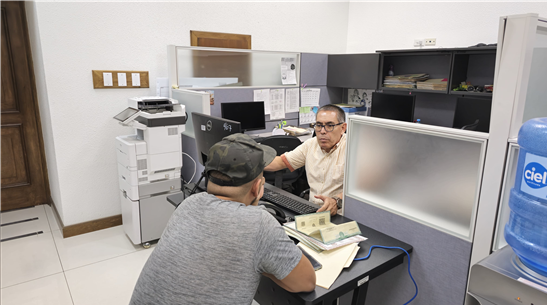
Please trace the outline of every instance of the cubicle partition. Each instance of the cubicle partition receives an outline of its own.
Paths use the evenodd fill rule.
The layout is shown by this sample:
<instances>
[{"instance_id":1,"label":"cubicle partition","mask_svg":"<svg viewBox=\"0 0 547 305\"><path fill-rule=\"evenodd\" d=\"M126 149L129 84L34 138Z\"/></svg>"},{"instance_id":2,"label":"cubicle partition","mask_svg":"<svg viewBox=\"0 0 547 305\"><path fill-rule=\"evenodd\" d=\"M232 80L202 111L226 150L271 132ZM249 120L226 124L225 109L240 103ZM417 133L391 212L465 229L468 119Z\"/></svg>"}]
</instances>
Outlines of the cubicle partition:
<instances>
[{"instance_id":1,"label":"cubicle partition","mask_svg":"<svg viewBox=\"0 0 547 305\"><path fill-rule=\"evenodd\" d=\"M194 131L193 122L192 118L191 113L196 112L205 114L209 115L211 114L209 102L209 93L201 92L190 90L181 89L172 90L172 98L176 100L181 104L185 106L185 110L187 114L187 121L185 127L185 131L183 134L194 138Z\"/></svg>"},{"instance_id":2,"label":"cubicle partition","mask_svg":"<svg viewBox=\"0 0 547 305\"><path fill-rule=\"evenodd\" d=\"M411 259L411 269L420 289L416 304L463 304L464 300L480 190L488 135L484 133L360 116L350 117L344 186L345 202L344 215L368 226L412 245L414 249ZM412 296L413 285L406 272L406 266L400 266L370 283L371 293L367 298L367 304L402 304ZM392 250L373 250L378 251L396 251Z\"/></svg>"},{"instance_id":3,"label":"cubicle partition","mask_svg":"<svg viewBox=\"0 0 547 305\"><path fill-rule=\"evenodd\" d=\"M502 184L498 214L492 247L492 252L500 249L507 245L504 235L505 226L509 219L510 213L509 202L510 192L515 182L516 171L518 162L519 146L516 142L516 140L512 140L508 143L507 156Z\"/></svg>"},{"instance_id":4,"label":"cubicle partition","mask_svg":"<svg viewBox=\"0 0 547 305\"><path fill-rule=\"evenodd\" d=\"M324 54L302 53L300 56L300 79L299 83L304 87L309 88L319 88L321 91L319 102L319 107L329 104L342 103L342 88L326 87L327 69L327 59L328 55ZM248 87L244 86L242 87L224 87L205 89L196 88L193 90L202 90L213 91L215 100L214 105L211 105L211 115L221 117L221 104L224 103L248 101L253 101L254 95L254 90L267 89L275 89L275 87ZM262 130L251 131L250 134L261 134L272 131L275 126L282 120L278 119L271 119L267 113L265 117L266 123L266 128ZM284 119L288 125L299 126L299 112L286 113ZM295 86L284 86L285 90L295 88Z\"/></svg>"},{"instance_id":5,"label":"cubicle partition","mask_svg":"<svg viewBox=\"0 0 547 305\"><path fill-rule=\"evenodd\" d=\"M181 88L204 88L244 86L261 87L284 86L290 84L298 86L300 71L300 53L275 51L264 51L240 49L173 46L175 52L177 85ZM285 59L289 65L294 64L295 83L282 78L282 63Z\"/></svg>"}]
</instances>

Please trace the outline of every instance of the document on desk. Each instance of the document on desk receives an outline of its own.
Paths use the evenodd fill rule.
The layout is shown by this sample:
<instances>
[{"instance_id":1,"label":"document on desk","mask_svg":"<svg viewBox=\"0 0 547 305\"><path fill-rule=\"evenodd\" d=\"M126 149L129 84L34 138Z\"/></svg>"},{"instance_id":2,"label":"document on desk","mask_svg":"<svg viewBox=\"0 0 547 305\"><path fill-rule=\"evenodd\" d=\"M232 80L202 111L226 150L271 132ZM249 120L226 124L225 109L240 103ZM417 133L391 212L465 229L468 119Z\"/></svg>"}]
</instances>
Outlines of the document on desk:
<instances>
[{"instance_id":1,"label":"document on desk","mask_svg":"<svg viewBox=\"0 0 547 305\"><path fill-rule=\"evenodd\" d=\"M360 248L361 247L357 246L352 253L346 262L344 266L344 268L349 268L354 260Z\"/></svg>"},{"instance_id":2,"label":"document on desk","mask_svg":"<svg viewBox=\"0 0 547 305\"><path fill-rule=\"evenodd\" d=\"M330 222L330 211L323 211L325 212L316 213L301 215L296 215L295 217L296 229L301 232L311 237L314 234L318 234L320 240L320 235L319 230L323 228L335 226Z\"/></svg>"},{"instance_id":3,"label":"document on desk","mask_svg":"<svg viewBox=\"0 0 547 305\"><path fill-rule=\"evenodd\" d=\"M354 221L345 223L324 228L320 230L321 237L324 243L333 243L331 242L342 240L349 237L356 235L361 234L358 224Z\"/></svg>"},{"instance_id":4,"label":"document on desk","mask_svg":"<svg viewBox=\"0 0 547 305\"><path fill-rule=\"evenodd\" d=\"M322 268L316 271L316 285L323 288L328 289L330 288L340 274L349 259L357 247L357 243L350 244L333 250L325 251L319 253L315 252L304 244L299 243L298 246L323 265Z\"/></svg>"},{"instance_id":5,"label":"document on desk","mask_svg":"<svg viewBox=\"0 0 547 305\"><path fill-rule=\"evenodd\" d=\"M254 96L253 101L263 101L264 103L265 116L270 114L270 89L262 89L260 90L254 90Z\"/></svg>"},{"instance_id":6,"label":"document on desk","mask_svg":"<svg viewBox=\"0 0 547 305\"><path fill-rule=\"evenodd\" d=\"M367 238L361 235L357 235L329 244L325 244L296 230L295 222L284 223L283 227L287 235L292 237L307 245L314 250L319 253L325 251L336 249L352 243L359 243L363 241L367 240Z\"/></svg>"},{"instance_id":7,"label":"document on desk","mask_svg":"<svg viewBox=\"0 0 547 305\"><path fill-rule=\"evenodd\" d=\"M299 92L300 92L299 88L294 88L290 89L286 89L286 103L285 112L287 113L298 112L299 110Z\"/></svg>"},{"instance_id":8,"label":"document on desk","mask_svg":"<svg viewBox=\"0 0 547 305\"><path fill-rule=\"evenodd\" d=\"M270 89L270 120L282 119L285 118L285 89Z\"/></svg>"},{"instance_id":9,"label":"document on desk","mask_svg":"<svg viewBox=\"0 0 547 305\"><path fill-rule=\"evenodd\" d=\"M338 225L331 223L330 216L330 211L323 212L295 216L296 229L301 232L324 243L328 244L348 238L356 235L361 234L358 224L354 221L344 223Z\"/></svg>"}]
</instances>

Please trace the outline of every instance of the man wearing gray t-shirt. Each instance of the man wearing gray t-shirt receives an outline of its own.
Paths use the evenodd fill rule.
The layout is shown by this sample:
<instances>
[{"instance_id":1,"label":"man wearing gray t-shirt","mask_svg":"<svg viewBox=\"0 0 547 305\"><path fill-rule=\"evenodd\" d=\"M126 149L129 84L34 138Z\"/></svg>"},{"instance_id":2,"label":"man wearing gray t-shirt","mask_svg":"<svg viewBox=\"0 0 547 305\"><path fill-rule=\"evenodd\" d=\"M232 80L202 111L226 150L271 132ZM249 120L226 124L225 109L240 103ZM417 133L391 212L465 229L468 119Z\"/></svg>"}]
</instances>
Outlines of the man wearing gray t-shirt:
<instances>
[{"instance_id":1,"label":"man wearing gray t-shirt","mask_svg":"<svg viewBox=\"0 0 547 305\"><path fill-rule=\"evenodd\" d=\"M276 152L270 147L258 144L247 135L234 133L211 147L205 169L208 179L207 192L194 195L183 201L173 214L161 238L144 267L135 287L130 305L152 304L251 304L262 275L269 277L281 287L292 292L312 291L315 287L315 272L310 262L287 236L277 221L262 207L257 206L258 199L262 197L264 189L263 169L274 159Z\"/></svg>"}]
</instances>

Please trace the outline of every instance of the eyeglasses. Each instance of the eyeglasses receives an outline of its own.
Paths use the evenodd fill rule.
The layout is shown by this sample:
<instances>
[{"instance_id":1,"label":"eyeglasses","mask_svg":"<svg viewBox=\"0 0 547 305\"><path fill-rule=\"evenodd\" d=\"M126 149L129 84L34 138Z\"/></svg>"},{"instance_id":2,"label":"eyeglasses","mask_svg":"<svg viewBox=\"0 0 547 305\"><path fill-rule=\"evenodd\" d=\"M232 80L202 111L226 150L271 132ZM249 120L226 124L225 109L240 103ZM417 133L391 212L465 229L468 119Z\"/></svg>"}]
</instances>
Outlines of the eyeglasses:
<instances>
[{"instance_id":1,"label":"eyeglasses","mask_svg":"<svg viewBox=\"0 0 547 305\"><path fill-rule=\"evenodd\" d=\"M325 124L327 125L319 124L314 124L314 129L318 132L320 132L324 127L327 132L332 132L336 126L343 124L345 122L340 122L342 123L334 124Z\"/></svg>"}]
</instances>

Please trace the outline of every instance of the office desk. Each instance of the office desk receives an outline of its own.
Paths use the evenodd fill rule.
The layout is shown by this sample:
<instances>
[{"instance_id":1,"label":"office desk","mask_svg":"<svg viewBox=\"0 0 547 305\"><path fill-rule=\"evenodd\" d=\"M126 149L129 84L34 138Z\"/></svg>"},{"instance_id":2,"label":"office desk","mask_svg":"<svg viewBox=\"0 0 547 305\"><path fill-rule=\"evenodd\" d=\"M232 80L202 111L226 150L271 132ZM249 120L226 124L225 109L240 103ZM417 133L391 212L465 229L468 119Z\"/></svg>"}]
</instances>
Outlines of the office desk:
<instances>
[{"instance_id":1,"label":"office desk","mask_svg":"<svg viewBox=\"0 0 547 305\"><path fill-rule=\"evenodd\" d=\"M374 249L371 255L367 260L359 261L354 261L350 267L343 270L329 290L317 286L314 291L307 293L290 293L280 287L268 278L263 276L254 298L260 305L289 304L336 304L336 299L353 290L353 294L352 305L364 304L365 302L368 286L368 282L373 279L402 263L406 254L400 250L378 249ZM364 257L368 252L372 245L391 246L401 247L410 253L413 249L412 246L359 223L359 226L363 236L367 237L367 240L359 243L360 248L356 257ZM177 207L182 200L182 194L177 194L166 197L168 201ZM331 218L332 223L339 224L352 220L339 214ZM288 196L293 198L295 196L291 194L279 189L279 192L284 193ZM294 216L294 214L285 209L281 208L288 215Z\"/></svg>"},{"instance_id":2,"label":"office desk","mask_svg":"<svg viewBox=\"0 0 547 305\"><path fill-rule=\"evenodd\" d=\"M184 200L184 196L183 192L168 196L167 197L167 201L172 204L176 209L180 203Z\"/></svg>"},{"instance_id":3,"label":"office desk","mask_svg":"<svg viewBox=\"0 0 547 305\"><path fill-rule=\"evenodd\" d=\"M172 204L175 208L184 200L185 196L188 197L190 193L190 190L185 187L188 185L185 185L181 177L181 185L183 185L181 192L173 195L167 196L167 201ZM205 188L205 184L203 181L200 186L200 188ZM195 186L195 184L190 184L191 186ZM201 192L197 189L197 193Z\"/></svg>"},{"instance_id":4,"label":"office desk","mask_svg":"<svg viewBox=\"0 0 547 305\"><path fill-rule=\"evenodd\" d=\"M254 299L261 305L266 304L336 304L336 299L353 290L353 295L352 304L364 304L365 302L369 281L384 273L402 263L406 254L399 250L379 249L375 248L368 260L354 261L350 267L343 270L340 275L329 290L317 286L314 291L309 293L290 293L280 287L268 278L263 276ZM369 238L359 244L360 248L356 257L364 257L368 253L370 246L374 245L391 246L401 247L410 253L412 250L412 246L363 225L359 224L363 236ZM337 215L330 220L334 223L339 224L352 220L343 216Z\"/></svg>"}]
</instances>

